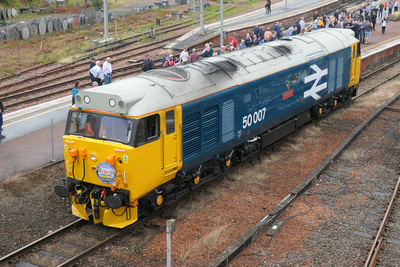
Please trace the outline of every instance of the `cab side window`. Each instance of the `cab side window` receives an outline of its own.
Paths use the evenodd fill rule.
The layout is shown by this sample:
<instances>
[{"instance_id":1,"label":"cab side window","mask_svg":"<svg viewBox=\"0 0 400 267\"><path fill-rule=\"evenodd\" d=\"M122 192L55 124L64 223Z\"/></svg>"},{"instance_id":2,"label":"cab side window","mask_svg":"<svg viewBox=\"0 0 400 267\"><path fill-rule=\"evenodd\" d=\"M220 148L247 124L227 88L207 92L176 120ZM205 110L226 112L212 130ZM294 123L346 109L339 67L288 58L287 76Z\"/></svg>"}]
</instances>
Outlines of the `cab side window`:
<instances>
[{"instance_id":1,"label":"cab side window","mask_svg":"<svg viewBox=\"0 0 400 267\"><path fill-rule=\"evenodd\" d=\"M140 119L137 129L136 140L136 146L140 146L146 143L148 143L159 139L160 128L159 123L160 125L159 115L157 114L144 118Z\"/></svg>"},{"instance_id":2,"label":"cab side window","mask_svg":"<svg viewBox=\"0 0 400 267\"><path fill-rule=\"evenodd\" d=\"M171 110L166 112L166 133L169 134L174 133L175 131L175 123L174 114L174 110Z\"/></svg>"}]
</instances>

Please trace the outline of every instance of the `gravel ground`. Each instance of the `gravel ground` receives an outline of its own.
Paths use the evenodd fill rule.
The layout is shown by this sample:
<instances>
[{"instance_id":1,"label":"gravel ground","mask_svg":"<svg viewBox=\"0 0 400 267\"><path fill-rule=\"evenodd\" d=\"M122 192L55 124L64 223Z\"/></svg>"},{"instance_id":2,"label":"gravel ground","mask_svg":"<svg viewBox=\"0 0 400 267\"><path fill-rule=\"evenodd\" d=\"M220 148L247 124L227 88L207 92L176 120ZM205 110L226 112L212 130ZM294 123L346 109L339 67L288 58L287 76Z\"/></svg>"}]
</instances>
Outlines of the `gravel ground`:
<instances>
[{"instance_id":1,"label":"gravel ground","mask_svg":"<svg viewBox=\"0 0 400 267\"><path fill-rule=\"evenodd\" d=\"M247 261L251 252L271 249L259 262L259 266L361 266L367 255L367 248L372 245L372 236L377 231L370 228L380 225L380 218L383 214L396 180L400 171L400 118L397 112L385 111L368 127L342 155L299 200L294 203L283 216L281 220L289 219L274 238L271 246L271 238L265 235L261 237L232 262L232 266L240 266ZM398 266L400 259L400 245L389 245L382 256L380 266ZM391 223L392 238L399 238L399 224ZM291 242L295 245L288 250L286 244ZM369 234L371 237L362 237Z\"/></svg>"}]
</instances>

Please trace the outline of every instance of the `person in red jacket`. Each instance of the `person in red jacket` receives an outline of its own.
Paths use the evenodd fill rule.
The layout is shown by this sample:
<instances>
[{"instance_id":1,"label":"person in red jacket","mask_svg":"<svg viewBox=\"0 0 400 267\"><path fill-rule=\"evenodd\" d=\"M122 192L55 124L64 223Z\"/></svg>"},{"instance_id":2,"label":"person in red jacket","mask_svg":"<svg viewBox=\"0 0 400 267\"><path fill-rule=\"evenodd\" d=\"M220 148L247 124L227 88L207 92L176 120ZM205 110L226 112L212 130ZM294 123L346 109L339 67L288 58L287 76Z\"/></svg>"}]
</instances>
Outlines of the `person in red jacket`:
<instances>
[{"instance_id":1,"label":"person in red jacket","mask_svg":"<svg viewBox=\"0 0 400 267\"><path fill-rule=\"evenodd\" d=\"M165 67L169 67L175 65L176 63L174 59L172 54L170 54L168 59L165 64Z\"/></svg>"},{"instance_id":2,"label":"person in red jacket","mask_svg":"<svg viewBox=\"0 0 400 267\"><path fill-rule=\"evenodd\" d=\"M229 38L229 50L232 50L230 51L236 50L237 44L238 42L236 38L236 33L232 33L232 34Z\"/></svg>"}]
</instances>

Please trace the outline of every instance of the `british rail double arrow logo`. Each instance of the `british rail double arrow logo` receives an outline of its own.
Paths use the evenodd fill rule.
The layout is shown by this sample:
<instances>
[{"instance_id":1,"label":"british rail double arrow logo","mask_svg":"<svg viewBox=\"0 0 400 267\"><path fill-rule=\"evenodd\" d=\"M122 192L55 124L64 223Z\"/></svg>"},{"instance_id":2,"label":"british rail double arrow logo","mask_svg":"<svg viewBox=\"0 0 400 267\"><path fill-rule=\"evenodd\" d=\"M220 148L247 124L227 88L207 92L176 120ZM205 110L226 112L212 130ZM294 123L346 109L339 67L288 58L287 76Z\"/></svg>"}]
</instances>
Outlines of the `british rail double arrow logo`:
<instances>
[{"instance_id":1,"label":"british rail double arrow logo","mask_svg":"<svg viewBox=\"0 0 400 267\"><path fill-rule=\"evenodd\" d=\"M314 65L310 66L315 72L315 73L305 77L305 83L315 80L315 81L312 87L308 90L304 92L304 98L310 96L317 100L321 98L317 93L318 92L326 88L327 86L327 82L323 83L319 85L318 84L322 76L323 76L327 75L328 71L328 69L321 70L315 63Z\"/></svg>"}]
</instances>

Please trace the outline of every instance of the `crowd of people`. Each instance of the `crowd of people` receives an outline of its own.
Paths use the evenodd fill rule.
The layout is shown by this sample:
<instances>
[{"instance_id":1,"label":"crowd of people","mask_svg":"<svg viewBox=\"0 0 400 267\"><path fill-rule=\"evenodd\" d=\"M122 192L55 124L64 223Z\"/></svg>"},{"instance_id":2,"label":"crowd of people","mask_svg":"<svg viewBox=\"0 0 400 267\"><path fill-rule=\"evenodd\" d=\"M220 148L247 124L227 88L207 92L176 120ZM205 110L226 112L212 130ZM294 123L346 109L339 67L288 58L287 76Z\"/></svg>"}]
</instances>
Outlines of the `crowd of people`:
<instances>
[{"instance_id":1,"label":"crowd of people","mask_svg":"<svg viewBox=\"0 0 400 267\"><path fill-rule=\"evenodd\" d=\"M313 17L313 21L306 28L306 23L303 16L296 24L290 25L286 30L278 20L273 27L260 26L256 24L251 33L246 33L245 37L239 42L234 32L230 35L227 46L222 45L217 54L219 55L227 53L231 51L240 50L250 47L269 42L285 37L292 36L323 28L344 28L353 30L357 39L362 43L368 44L370 41L371 31L375 31L376 22L381 22L382 30L382 34L385 34L386 29L388 22L384 14L390 15L393 12L398 12L399 0L388 0L373 8L366 5L356 10L349 10L343 9L342 11L336 10L332 16L321 15L316 12ZM111 83L111 75L112 71L111 60L109 57L102 63L92 56L90 66L90 77L93 87ZM177 58L166 51L163 52L162 61L162 68L167 68L179 64L184 64L198 60L200 57L195 48L192 48L190 55L186 46ZM144 72L155 69L154 62L147 53L142 65L142 71ZM214 56L213 43L206 43L201 55L204 58ZM73 105L75 96L79 91L80 82L77 82L73 90ZM271 12L271 1L267 1L266 6L267 12Z\"/></svg>"},{"instance_id":2,"label":"crowd of people","mask_svg":"<svg viewBox=\"0 0 400 267\"><path fill-rule=\"evenodd\" d=\"M111 79L112 71L111 58L107 57L103 64L102 64L100 60L98 60L94 57L92 57L91 60L89 70L89 77L92 83L92 87L96 81L97 86L101 86L104 82L104 84L108 84L112 82L112 77Z\"/></svg>"}]
</instances>

